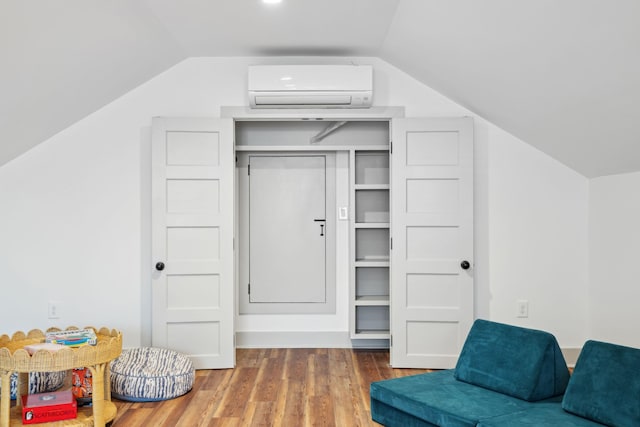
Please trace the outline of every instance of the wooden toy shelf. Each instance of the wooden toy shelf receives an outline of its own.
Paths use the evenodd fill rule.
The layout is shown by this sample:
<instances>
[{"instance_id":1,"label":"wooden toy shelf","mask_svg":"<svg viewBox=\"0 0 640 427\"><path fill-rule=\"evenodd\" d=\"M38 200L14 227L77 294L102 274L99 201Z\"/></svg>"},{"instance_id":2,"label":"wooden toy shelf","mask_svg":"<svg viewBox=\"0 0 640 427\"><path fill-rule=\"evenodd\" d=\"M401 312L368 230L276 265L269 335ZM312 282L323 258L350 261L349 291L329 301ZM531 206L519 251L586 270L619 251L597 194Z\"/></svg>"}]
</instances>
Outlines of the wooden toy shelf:
<instances>
[{"instance_id":1,"label":"wooden toy shelf","mask_svg":"<svg viewBox=\"0 0 640 427\"><path fill-rule=\"evenodd\" d=\"M98 331L94 328L99 342L94 346L84 346L77 348L65 348L55 352L40 350L31 355L24 349L26 345L45 342L45 333L39 330L33 330L26 334L20 331L15 333L10 337L6 335L0 336L0 376L1 380L0 415L0 427L22 426L22 417L21 398L16 399L16 407L10 408L10 378L13 372L18 373L17 396L28 394L29 372L44 372L65 371L85 367L90 369L93 379L92 406L79 408L77 418L68 420L36 424L43 427L52 426L103 426L115 418L118 408L111 402L109 362L120 355L122 350L122 334L114 329L102 328ZM79 328L70 327L66 330L74 330ZM50 329L47 331L59 331L59 329Z\"/></svg>"}]
</instances>

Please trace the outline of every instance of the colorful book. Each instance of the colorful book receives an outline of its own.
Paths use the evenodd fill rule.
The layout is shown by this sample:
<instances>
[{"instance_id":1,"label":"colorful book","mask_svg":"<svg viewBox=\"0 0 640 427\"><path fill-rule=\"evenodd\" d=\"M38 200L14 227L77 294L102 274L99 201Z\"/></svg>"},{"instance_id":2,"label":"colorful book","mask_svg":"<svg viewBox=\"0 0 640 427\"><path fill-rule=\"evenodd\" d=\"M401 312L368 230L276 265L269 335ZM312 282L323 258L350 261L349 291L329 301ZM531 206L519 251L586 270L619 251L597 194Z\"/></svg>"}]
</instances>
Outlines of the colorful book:
<instances>
[{"instance_id":1,"label":"colorful book","mask_svg":"<svg viewBox=\"0 0 640 427\"><path fill-rule=\"evenodd\" d=\"M69 347L79 347L85 345L97 345L97 337L93 329L84 329L82 330L77 330L57 331L47 332L45 336L45 343L51 343L58 344Z\"/></svg>"}]
</instances>

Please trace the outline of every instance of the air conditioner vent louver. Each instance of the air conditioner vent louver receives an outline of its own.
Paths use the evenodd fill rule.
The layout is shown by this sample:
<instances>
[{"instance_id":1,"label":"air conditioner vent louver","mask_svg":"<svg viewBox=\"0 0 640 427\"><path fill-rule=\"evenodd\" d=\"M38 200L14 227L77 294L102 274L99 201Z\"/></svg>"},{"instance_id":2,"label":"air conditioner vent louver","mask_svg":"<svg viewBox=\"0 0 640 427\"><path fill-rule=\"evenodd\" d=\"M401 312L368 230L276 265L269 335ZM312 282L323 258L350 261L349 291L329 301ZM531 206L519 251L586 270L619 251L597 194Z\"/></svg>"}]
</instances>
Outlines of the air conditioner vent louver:
<instances>
[{"instance_id":1,"label":"air conditioner vent louver","mask_svg":"<svg viewBox=\"0 0 640 427\"><path fill-rule=\"evenodd\" d=\"M249 101L251 108L301 108L310 107L317 108L321 107L332 108L368 108L373 104L372 66L336 65L295 65L293 66L250 66L248 74L248 87Z\"/></svg>"}]
</instances>

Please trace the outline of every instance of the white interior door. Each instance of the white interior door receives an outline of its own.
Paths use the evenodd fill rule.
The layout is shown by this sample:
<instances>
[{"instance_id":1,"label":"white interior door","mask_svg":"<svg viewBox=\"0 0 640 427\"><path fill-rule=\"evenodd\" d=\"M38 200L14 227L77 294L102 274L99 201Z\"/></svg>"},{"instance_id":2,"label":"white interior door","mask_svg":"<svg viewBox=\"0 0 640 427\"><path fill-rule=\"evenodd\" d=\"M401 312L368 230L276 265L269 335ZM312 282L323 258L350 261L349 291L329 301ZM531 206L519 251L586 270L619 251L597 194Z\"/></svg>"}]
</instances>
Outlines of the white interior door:
<instances>
[{"instance_id":1,"label":"white interior door","mask_svg":"<svg viewBox=\"0 0 640 427\"><path fill-rule=\"evenodd\" d=\"M233 130L232 120L154 118L153 123L152 150L152 254L154 262L152 278L152 342L154 346L173 349L188 354L197 369L230 368L234 366L235 360L233 313L234 302L233 267Z\"/></svg>"},{"instance_id":2,"label":"white interior door","mask_svg":"<svg viewBox=\"0 0 640 427\"><path fill-rule=\"evenodd\" d=\"M394 119L392 123L391 186L391 222L392 232L391 269L391 362L394 367L437 368L450 368L455 366L461 347L473 321L473 122L471 118L453 119Z\"/></svg>"},{"instance_id":3,"label":"white interior door","mask_svg":"<svg viewBox=\"0 0 640 427\"><path fill-rule=\"evenodd\" d=\"M326 301L326 158L320 155L268 156L249 156L249 299L251 303L317 303Z\"/></svg>"}]
</instances>

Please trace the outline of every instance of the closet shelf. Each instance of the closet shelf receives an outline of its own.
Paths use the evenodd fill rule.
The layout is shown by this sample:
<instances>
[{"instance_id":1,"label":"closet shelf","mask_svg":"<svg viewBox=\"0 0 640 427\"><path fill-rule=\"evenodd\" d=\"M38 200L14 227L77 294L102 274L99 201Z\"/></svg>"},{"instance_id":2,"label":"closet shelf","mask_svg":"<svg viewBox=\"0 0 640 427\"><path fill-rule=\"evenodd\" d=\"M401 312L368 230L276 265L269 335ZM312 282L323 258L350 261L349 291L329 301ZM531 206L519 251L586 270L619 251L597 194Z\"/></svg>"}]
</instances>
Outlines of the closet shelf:
<instances>
[{"instance_id":1,"label":"closet shelf","mask_svg":"<svg viewBox=\"0 0 640 427\"><path fill-rule=\"evenodd\" d=\"M355 265L355 267L389 267L389 261L370 261L356 260Z\"/></svg>"},{"instance_id":2,"label":"closet shelf","mask_svg":"<svg viewBox=\"0 0 640 427\"><path fill-rule=\"evenodd\" d=\"M385 229L389 228L389 223L387 222L374 223L374 222L358 222L354 223L354 228L369 229L378 228Z\"/></svg>"},{"instance_id":3,"label":"closet shelf","mask_svg":"<svg viewBox=\"0 0 640 427\"><path fill-rule=\"evenodd\" d=\"M353 339L390 339L390 334L388 330L356 330L355 334L351 335Z\"/></svg>"},{"instance_id":4,"label":"closet shelf","mask_svg":"<svg viewBox=\"0 0 640 427\"><path fill-rule=\"evenodd\" d=\"M351 319L350 334L353 340L388 340L390 336L390 285L389 280L390 256L390 202L389 151L365 151L357 149L353 153L351 163L351 199L353 204L352 217L350 225L353 241L351 248L351 274L352 280L350 302Z\"/></svg>"},{"instance_id":5,"label":"closet shelf","mask_svg":"<svg viewBox=\"0 0 640 427\"><path fill-rule=\"evenodd\" d=\"M355 306L388 306L390 301L389 299L389 295L368 295L366 296L362 296L356 297L355 302Z\"/></svg>"},{"instance_id":6,"label":"closet shelf","mask_svg":"<svg viewBox=\"0 0 640 427\"><path fill-rule=\"evenodd\" d=\"M391 185L387 184L355 184L354 186L354 190L358 191L359 190L389 190Z\"/></svg>"}]
</instances>

